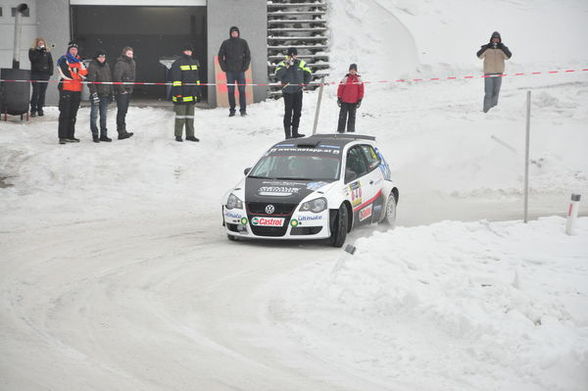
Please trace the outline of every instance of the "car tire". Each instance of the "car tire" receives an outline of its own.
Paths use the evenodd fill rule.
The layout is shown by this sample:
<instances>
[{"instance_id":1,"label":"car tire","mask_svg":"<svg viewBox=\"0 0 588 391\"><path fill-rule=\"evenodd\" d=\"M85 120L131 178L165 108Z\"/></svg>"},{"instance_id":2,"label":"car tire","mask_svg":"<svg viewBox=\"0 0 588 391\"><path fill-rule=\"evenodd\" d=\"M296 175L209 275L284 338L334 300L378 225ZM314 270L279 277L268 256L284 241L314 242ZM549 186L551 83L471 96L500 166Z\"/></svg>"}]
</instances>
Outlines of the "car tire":
<instances>
[{"instance_id":1,"label":"car tire","mask_svg":"<svg viewBox=\"0 0 588 391\"><path fill-rule=\"evenodd\" d=\"M393 192L391 192L386 202L384 210L384 216L381 222L382 223L391 227L394 228L396 223L397 207L397 203L396 198Z\"/></svg>"},{"instance_id":2,"label":"car tire","mask_svg":"<svg viewBox=\"0 0 588 391\"><path fill-rule=\"evenodd\" d=\"M333 225L330 240L330 244L335 247L342 247L346 239L348 228L348 210L346 206L342 204L339 209L335 217L335 221Z\"/></svg>"}]
</instances>

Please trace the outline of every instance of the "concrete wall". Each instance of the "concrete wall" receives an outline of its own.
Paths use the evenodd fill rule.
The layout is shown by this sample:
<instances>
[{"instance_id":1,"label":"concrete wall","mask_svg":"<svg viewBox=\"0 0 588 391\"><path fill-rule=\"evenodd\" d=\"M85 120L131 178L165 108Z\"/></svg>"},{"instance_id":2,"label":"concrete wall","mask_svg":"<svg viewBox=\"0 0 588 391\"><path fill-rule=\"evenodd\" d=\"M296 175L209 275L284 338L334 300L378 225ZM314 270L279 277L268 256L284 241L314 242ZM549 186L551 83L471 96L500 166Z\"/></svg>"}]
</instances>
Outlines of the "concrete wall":
<instances>
[{"instance_id":1,"label":"concrete wall","mask_svg":"<svg viewBox=\"0 0 588 391\"><path fill-rule=\"evenodd\" d=\"M11 68L12 64L15 18L11 16L11 9L21 3L26 3L30 9L30 17L22 17L22 31L20 47L20 69L30 69L30 62L28 58L28 51L36 37L44 37L55 61L64 53L70 38L70 29L69 0L36 0L22 1L0 0L0 7L2 7L2 15L0 19L0 62L1 68ZM47 92L46 105L57 105L58 101L57 83L50 83ZM51 80L59 79L54 75Z\"/></svg>"},{"instance_id":2,"label":"concrete wall","mask_svg":"<svg viewBox=\"0 0 588 391\"><path fill-rule=\"evenodd\" d=\"M218 53L222 41L229 38L229 28L234 25L240 27L241 37L247 40L251 51L252 59L253 81L259 83L267 83L267 0L208 0L208 7L208 77L210 81L214 81L214 58ZM257 103L267 97L267 87L254 87L254 99ZM214 86L210 86L208 92L209 101L213 107L216 100L216 94Z\"/></svg>"}]
</instances>

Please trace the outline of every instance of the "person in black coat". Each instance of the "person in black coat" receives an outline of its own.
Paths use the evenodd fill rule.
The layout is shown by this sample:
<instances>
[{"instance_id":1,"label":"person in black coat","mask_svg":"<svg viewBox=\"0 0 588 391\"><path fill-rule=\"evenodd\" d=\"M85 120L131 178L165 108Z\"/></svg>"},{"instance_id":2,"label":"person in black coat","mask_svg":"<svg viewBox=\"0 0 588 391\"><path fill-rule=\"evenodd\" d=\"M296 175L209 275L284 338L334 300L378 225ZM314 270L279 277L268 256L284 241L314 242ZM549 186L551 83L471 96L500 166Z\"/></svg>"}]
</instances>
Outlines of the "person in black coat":
<instances>
[{"instance_id":1,"label":"person in black coat","mask_svg":"<svg viewBox=\"0 0 588 391\"><path fill-rule=\"evenodd\" d=\"M185 44L182 48L182 55L172 65L170 69L170 79L172 83L171 94L172 102L174 103L175 119L175 137L177 142L182 142L183 127L186 127L186 140L196 142L200 140L194 136L194 117L195 105L200 99L199 62L192 57L193 49L191 44Z\"/></svg>"},{"instance_id":2,"label":"person in black coat","mask_svg":"<svg viewBox=\"0 0 588 391\"><path fill-rule=\"evenodd\" d=\"M90 116L90 128L92 133L93 141L97 143L101 141L106 142L110 142L113 140L107 136L107 117L108 105L112 100L114 93L113 84L97 84L89 83L88 86L90 94L91 109ZM87 80L90 82L101 82L112 83L112 75L110 67L106 59L106 52L101 49L96 52L95 58L90 63L88 69L88 75ZM98 129L96 122L99 113L100 119L100 129Z\"/></svg>"},{"instance_id":3,"label":"person in black coat","mask_svg":"<svg viewBox=\"0 0 588 391\"><path fill-rule=\"evenodd\" d=\"M306 65L305 61L297 58L297 50L294 46L288 49L286 58L277 65L276 70L276 78L282 83L282 92L285 108L283 123L285 132L286 139L304 137L305 135L298 132L301 114L303 97L303 87L311 81L312 76L311 69Z\"/></svg>"},{"instance_id":4,"label":"person in black coat","mask_svg":"<svg viewBox=\"0 0 588 391\"><path fill-rule=\"evenodd\" d=\"M44 38L39 37L34 40L33 47L29 49L29 59L31 63L31 80L36 81L32 83L32 95L30 103L31 107L31 116L34 117L37 115L42 116L44 115L43 109L45 102L45 97L49 79L52 74L53 76L53 62L51 54L47 48L46 42ZM36 82L38 80L41 82Z\"/></svg>"},{"instance_id":5,"label":"person in black coat","mask_svg":"<svg viewBox=\"0 0 588 391\"><path fill-rule=\"evenodd\" d=\"M224 41L219 49L218 58L221 68L226 74L228 86L228 96L230 108L229 116L235 116L235 88L234 83L238 83L240 112L241 116L246 116L245 75L245 71L249 68L251 60L251 56L248 44L245 39L240 38L240 32L238 27L234 26L230 28L230 38Z\"/></svg>"}]
</instances>

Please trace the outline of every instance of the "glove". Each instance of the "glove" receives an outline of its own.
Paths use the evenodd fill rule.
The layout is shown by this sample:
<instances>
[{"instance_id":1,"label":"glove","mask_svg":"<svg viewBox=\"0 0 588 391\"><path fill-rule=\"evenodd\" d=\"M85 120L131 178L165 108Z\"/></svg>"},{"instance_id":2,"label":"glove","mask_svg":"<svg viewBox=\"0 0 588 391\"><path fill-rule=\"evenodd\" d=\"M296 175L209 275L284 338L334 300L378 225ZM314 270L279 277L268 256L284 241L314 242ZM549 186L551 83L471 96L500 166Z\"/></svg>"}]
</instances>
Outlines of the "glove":
<instances>
[{"instance_id":1,"label":"glove","mask_svg":"<svg viewBox=\"0 0 588 391\"><path fill-rule=\"evenodd\" d=\"M499 44L497 43L491 43L490 46L490 48L494 48L495 50L497 48Z\"/></svg>"},{"instance_id":2,"label":"glove","mask_svg":"<svg viewBox=\"0 0 588 391\"><path fill-rule=\"evenodd\" d=\"M338 97L337 102L338 107L341 107L342 102L340 98L339 99Z\"/></svg>"},{"instance_id":3,"label":"glove","mask_svg":"<svg viewBox=\"0 0 588 391\"><path fill-rule=\"evenodd\" d=\"M360 108L362 102L361 98L356 104L356 109Z\"/></svg>"},{"instance_id":4,"label":"glove","mask_svg":"<svg viewBox=\"0 0 588 391\"><path fill-rule=\"evenodd\" d=\"M90 96L90 100L93 105L96 105L100 103L100 99L97 93L92 93Z\"/></svg>"}]
</instances>

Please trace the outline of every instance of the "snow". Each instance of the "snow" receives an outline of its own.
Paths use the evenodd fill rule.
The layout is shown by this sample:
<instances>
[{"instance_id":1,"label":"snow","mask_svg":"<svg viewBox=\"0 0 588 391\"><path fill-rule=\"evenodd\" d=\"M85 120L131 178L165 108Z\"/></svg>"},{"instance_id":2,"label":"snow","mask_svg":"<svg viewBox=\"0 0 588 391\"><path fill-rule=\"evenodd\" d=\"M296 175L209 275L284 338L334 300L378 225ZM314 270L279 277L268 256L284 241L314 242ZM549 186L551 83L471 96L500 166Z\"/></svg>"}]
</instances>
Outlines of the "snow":
<instances>
[{"instance_id":1,"label":"snow","mask_svg":"<svg viewBox=\"0 0 588 391\"><path fill-rule=\"evenodd\" d=\"M57 108L47 108L45 116L24 124L13 118L0 126L0 389L80 389L415 390L584 390L588 388L588 217L578 219L576 236L565 235L565 217L571 193L588 194L587 171L588 72L579 72L504 78L499 105L487 114L481 112L483 85L482 79L368 84L358 120L359 132L375 135L400 187L399 226L391 232L374 226L353 232L347 241L358 249L354 255L314 242L228 242L220 225L220 199L260 154L281 138L282 101L269 101L248 107L249 117L227 118L227 109L197 110L196 133L201 143L178 143L173 140L173 112L167 108L131 107L127 120L134 138L108 143L91 143L88 107L79 111L77 129L81 144L57 145ZM331 81L338 81L353 61L366 81L480 75L481 64L474 54L496 29L514 54L506 73L586 68L588 55L582 48L588 7L584 1L427 1L339 0L331 4L328 17L332 32ZM522 224L522 202L526 92L532 90L530 193L530 223ZM326 87L318 131L334 132L338 112L335 86ZM310 132L318 93L305 94L302 121L304 131ZM115 109L110 108L108 125L113 136ZM586 217L588 208L584 199L579 212Z\"/></svg>"}]
</instances>

